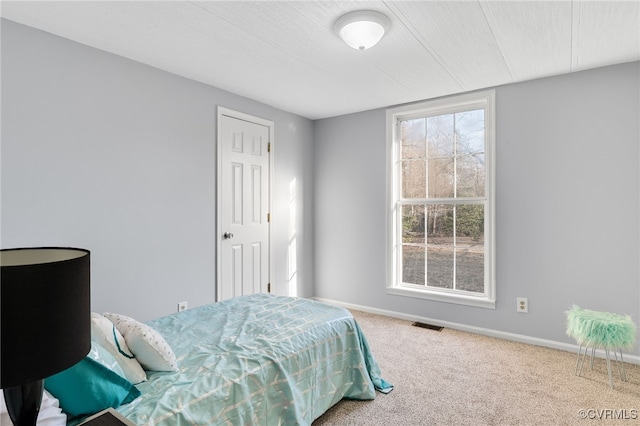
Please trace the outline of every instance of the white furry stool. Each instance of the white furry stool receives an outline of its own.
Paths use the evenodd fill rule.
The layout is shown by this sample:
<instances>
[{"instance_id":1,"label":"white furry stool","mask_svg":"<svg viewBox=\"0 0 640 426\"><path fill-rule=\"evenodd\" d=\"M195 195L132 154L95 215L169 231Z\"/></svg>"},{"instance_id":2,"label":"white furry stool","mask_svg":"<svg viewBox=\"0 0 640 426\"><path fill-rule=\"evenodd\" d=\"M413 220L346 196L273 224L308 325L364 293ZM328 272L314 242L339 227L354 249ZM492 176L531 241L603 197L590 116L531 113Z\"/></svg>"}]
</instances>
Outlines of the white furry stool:
<instances>
[{"instance_id":1,"label":"white furry stool","mask_svg":"<svg viewBox=\"0 0 640 426\"><path fill-rule=\"evenodd\" d=\"M622 348L629 348L634 345L636 334L636 326L630 316L583 309L574 305L571 310L567 312L567 335L575 339L580 345L576 361L576 374L580 376L588 348L592 347L591 360L591 368L593 368L593 359L596 348L604 349L606 358L610 386L613 390L613 382L610 361L610 350L613 350L614 355L622 381L626 381L626 373L624 369L624 362L622 356ZM579 362L583 345L585 350L582 356L582 363ZM616 351L619 351L620 357L619 364Z\"/></svg>"}]
</instances>

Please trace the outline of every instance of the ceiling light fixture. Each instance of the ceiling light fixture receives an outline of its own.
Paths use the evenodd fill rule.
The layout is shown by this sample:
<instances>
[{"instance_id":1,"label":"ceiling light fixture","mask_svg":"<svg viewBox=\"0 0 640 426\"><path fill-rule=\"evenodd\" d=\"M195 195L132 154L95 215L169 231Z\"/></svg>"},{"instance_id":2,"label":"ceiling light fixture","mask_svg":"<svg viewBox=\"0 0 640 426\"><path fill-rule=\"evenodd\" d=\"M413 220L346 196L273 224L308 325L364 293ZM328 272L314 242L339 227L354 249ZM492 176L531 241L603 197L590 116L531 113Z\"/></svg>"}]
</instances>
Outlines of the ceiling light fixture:
<instances>
[{"instance_id":1,"label":"ceiling light fixture","mask_svg":"<svg viewBox=\"0 0 640 426\"><path fill-rule=\"evenodd\" d=\"M351 12L344 15L337 20L335 26L335 31L344 42L351 47L358 50L365 50L377 44L383 36L385 32L389 27L390 21L384 14L374 11L363 10Z\"/></svg>"}]
</instances>

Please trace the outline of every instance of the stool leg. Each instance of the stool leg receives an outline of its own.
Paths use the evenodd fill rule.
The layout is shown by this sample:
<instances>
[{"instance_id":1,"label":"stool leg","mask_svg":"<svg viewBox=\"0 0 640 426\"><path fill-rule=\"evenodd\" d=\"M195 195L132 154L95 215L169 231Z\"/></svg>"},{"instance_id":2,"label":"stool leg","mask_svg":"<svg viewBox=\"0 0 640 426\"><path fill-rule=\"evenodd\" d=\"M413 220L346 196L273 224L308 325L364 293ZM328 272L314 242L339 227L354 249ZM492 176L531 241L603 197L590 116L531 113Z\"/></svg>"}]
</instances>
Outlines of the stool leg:
<instances>
[{"instance_id":1,"label":"stool leg","mask_svg":"<svg viewBox=\"0 0 640 426\"><path fill-rule=\"evenodd\" d=\"M580 356L582 349L583 344L580 344L579 349L577 354L575 370L575 374L578 375L578 368L579 364Z\"/></svg>"},{"instance_id":2,"label":"stool leg","mask_svg":"<svg viewBox=\"0 0 640 426\"><path fill-rule=\"evenodd\" d=\"M626 372L624 364L622 352L621 348L619 348L620 358L620 362L622 370L621 375L622 382L623 381L627 381Z\"/></svg>"},{"instance_id":3,"label":"stool leg","mask_svg":"<svg viewBox=\"0 0 640 426\"><path fill-rule=\"evenodd\" d=\"M611 369L610 360L610 356L609 349L607 348L605 348L606 359L607 365L608 370L609 382L611 389L613 389L613 382Z\"/></svg>"},{"instance_id":4,"label":"stool leg","mask_svg":"<svg viewBox=\"0 0 640 426\"><path fill-rule=\"evenodd\" d=\"M616 350L614 349L613 351L616 365L618 372L622 381L624 381L624 376L621 367L620 363L618 360L618 355Z\"/></svg>"},{"instance_id":5,"label":"stool leg","mask_svg":"<svg viewBox=\"0 0 640 426\"><path fill-rule=\"evenodd\" d=\"M588 349L588 347L589 346L585 345L585 350L583 355L582 356L582 360L580 364L579 373L578 371L578 376L581 376L581 374L584 363Z\"/></svg>"},{"instance_id":6,"label":"stool leg","mask_svg":"<svg viewBox=\"0 0 640 426\"><path fill-rule=\"evenodd\" d=\"M590 369L593 370L593 363L595 355L595 346L593 346L590 360Z\"/></svg>"}]
</instances>

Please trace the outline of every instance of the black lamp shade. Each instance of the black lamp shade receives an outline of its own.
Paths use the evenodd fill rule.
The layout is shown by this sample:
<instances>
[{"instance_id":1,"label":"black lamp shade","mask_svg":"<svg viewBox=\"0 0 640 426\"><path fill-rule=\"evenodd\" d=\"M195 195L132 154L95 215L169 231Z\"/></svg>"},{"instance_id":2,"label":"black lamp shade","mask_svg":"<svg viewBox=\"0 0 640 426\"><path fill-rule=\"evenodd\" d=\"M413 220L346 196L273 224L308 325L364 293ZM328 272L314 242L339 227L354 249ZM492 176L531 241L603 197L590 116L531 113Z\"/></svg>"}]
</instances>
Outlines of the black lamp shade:
<instances>
[{"instance_id":1,"label":"black lamp shade","mask_svg":"<svg viewBox=\"0 0 640 426\"><path fill-rule=\"evenodd\" d=\"M43 379L71 367L85 357L90 350L91 340L90 311L90 252L85 249L46 247L44 248L0 249L0 388L4 389Z\"/></svg>"}]
</instances>

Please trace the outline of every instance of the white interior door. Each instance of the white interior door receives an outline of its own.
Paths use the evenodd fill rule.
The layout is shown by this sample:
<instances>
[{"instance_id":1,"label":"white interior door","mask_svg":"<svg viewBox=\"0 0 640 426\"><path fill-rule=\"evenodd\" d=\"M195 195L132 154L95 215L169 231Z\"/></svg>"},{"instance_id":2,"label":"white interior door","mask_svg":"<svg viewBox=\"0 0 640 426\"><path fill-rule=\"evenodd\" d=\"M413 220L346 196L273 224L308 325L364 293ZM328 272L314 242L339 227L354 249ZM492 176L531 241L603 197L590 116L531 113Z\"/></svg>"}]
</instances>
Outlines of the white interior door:
<instances>
[{"instance_id":1,"label":"white interior door","mask_svg":"<svg viewBox=\"0 0 640 426\"><path fill-rule=\"evenodd\" d=\"M219 107L218 112L218 220L217 239L218 267L217 300L223 300L243 295L270 292L270 235L269 220L270 142L274 123Z\"/></svg>"}]
</instances>

